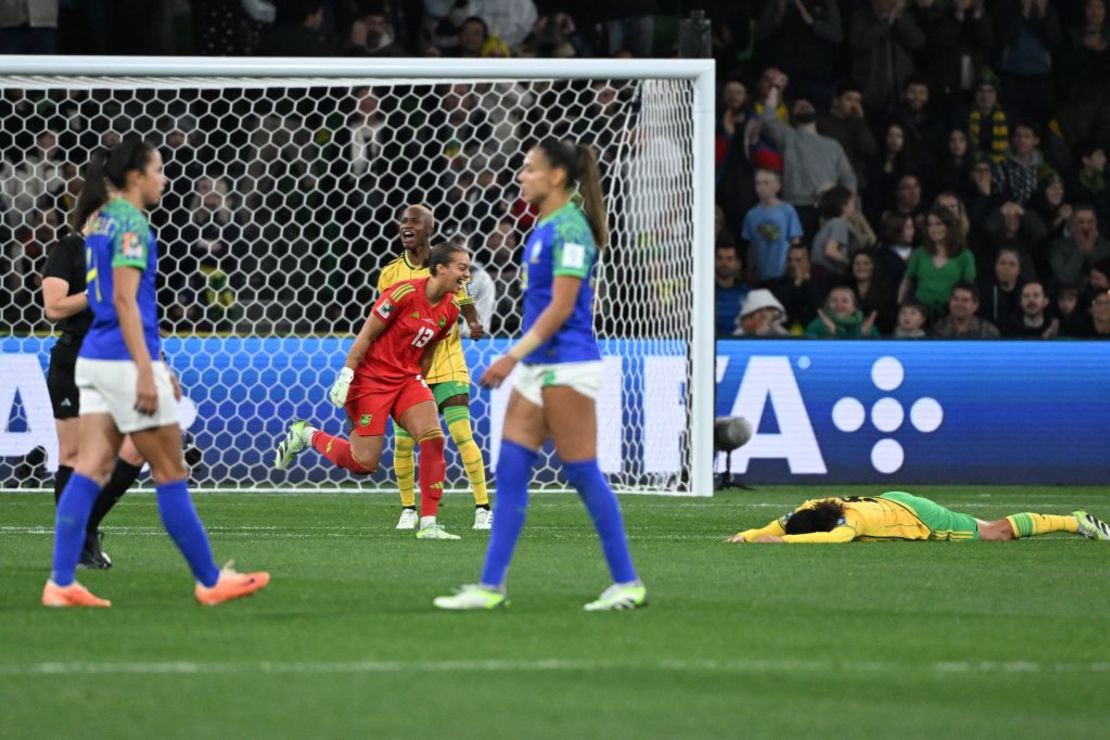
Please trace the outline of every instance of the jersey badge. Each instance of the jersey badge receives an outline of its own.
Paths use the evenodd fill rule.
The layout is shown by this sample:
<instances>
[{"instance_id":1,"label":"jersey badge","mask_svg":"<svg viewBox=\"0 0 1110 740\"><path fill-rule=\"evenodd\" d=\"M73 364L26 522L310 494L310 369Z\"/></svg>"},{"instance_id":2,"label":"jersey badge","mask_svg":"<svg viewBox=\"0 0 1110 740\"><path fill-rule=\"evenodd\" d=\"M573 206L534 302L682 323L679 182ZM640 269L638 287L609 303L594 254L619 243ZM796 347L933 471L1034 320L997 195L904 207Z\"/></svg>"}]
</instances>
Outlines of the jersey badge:
<instances>
[{"instance_id":1,"label":"jersey badge","mask_svg":"<svg viewBox=\"0 0 1110 740\"><path fill-rule=\"evenodd\" d=\"M444 317L440 317L437 323L440 328L444 327L446 324L446 320Z\"/></svg>"},{"instance_id":2,"label":"jersey badge","mask_svg":"<svg viewBox=\"0 0 1110 740\"><path fill-rule=\"evenodd\" d=\"M362 426L364 427L369 426L372 419L372 414L362 414L359 421L361 427Z\"/></svg>"},{"instance_id":3,"label":"jersey badge","mask_svg":"<svg viewBox=\"0 0 1110 740\"><path fill-rule=\"evenodd\" d=\"M412 312L410 315L411 318L419 320L421 318L421 314L417 311L416 312Z\"/></svg>"},{"instance_id":4,"label":"jersey badge","mask_svg":"<svg viewBox=\"0 0 1110 740\"><path fill-rule=\"evenodd\" d=\"M377 312L383 319L388 319L392 312L394 308L393 304L390 301L386 300L378 307Z\"/></svg>"},{"instance_id":5,"label":"jersey badge","mask_svg":"<svg viewBox=\"0 0 1110 740\"><path fill-rule=\"evenodd\" d=\"M131 259L141 259L144 254L144 247L138 234L133 232L126 232L123 236L121 253L123 257Z\"/></svg>"},{"instance_id":6,"label":"jersey badge","mask_svg":"<svg viewBox=\"0 0 1110 740\"><path fill-rule=\"evenodd\" d=\"M562 262L563 267L571 269L582 269L585 265L585 257L586 251L583 245L572 243L566 243L563 248Z\"/></svg>"}]
</instances>

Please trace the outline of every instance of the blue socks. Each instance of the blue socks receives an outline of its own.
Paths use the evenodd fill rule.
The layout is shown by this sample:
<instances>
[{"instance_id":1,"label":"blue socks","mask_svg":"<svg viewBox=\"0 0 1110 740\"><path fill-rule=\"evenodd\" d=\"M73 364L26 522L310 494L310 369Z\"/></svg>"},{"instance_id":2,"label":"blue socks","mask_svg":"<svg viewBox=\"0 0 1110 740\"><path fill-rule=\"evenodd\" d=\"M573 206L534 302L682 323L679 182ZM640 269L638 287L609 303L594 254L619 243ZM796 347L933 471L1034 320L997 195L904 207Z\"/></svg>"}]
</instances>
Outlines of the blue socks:
<instances>
[{"instance_id":1,"label":"blue socks","mask_svg":"<svg viewBox=\"0 0 1110 740\"><path fill-rule=\"evenodd\" d=\"M508 569L517 541L525 523L528 501L528 486L537 453L510 440L502 440L496 472L497 483L493 525L481 577L481 584L490 587L503 587Z\"/></svg>"},{"instance_id":2,"label":"blue socks","mask_svg":"<svg viewBox=\"0 0 1110 740\"><path fill-rule=\"evenodd\" d=\"M624 530L621 512L616 496L602 474L596 460L563 463L564 474L577 491L586 506L600 538L603 552L611 573L614 583L629 583L637 580L637 575L632 562ZM498 522L495 516L494 527Z\"/></svg>"},{"instance_id":3,"label":"blue socks","mask_svg":"<svg viewBox=\"0 0 1110 740\"><path fill-rule=\"evenodd\" d=\"M503 440L496 472L497 486L493 527L480 582L485 587L503 587L516 544L525 522L528 502L528 485L537 453L511 441ZM638 580L628 547L619 506L616 496L602 474L596 460L562 464L564 473L583 501L594 523L614 583L630 583Z\"/></svg>"},{"instance_id":4,"label":"blue socks","mask_svg":"<svg viewBox=\"0 0 1110 740\"><path fill-rule=\"evenodd\" d=\"M164 526L188 562L195 579L208 588L216 584L220 571L215 563L207 536L190 499L187 483L182 480L156 486L159 507ZM74 472L70 477L58 504L51 580L63 587L74 583L75 571L85 541L87 521L102 487L93 480Z\"/></svg>"},{"instance_id":5,"label":"blue socks","mask_svg":"<svg viewBox=\"0 0 1110 740\"><path fill-rule=\"evenodd\" d=\"M74 472L70 476L58 502L51 580L63 587L72 584L75 578L75 571L86 537L86 527L91 511L100 491L101 486L93 480Z\"/></svg>"},{"instance_id":6,"label":"blue socks","mask_svg":"<svg viewBox=\"0 0 1110 740\"><path fill-rule=\"evenodd\" d=\"M191 500L186 481L182 480L156 485L156 491L160 514L165 528L187 561L196 581L207 587L213 587L219 578L219 569L215 563L208 538Z\"/></svg>"}]
</instances>

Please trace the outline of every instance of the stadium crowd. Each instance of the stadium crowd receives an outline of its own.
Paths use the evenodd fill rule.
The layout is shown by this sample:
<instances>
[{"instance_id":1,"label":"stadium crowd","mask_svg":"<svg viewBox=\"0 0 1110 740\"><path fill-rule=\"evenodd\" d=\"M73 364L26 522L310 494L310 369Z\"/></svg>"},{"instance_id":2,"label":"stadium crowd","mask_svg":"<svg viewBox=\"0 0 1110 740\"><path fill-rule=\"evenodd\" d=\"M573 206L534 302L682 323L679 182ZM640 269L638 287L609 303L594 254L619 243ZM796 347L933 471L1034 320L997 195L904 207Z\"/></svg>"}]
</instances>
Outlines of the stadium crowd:
<instances>
[{"instance_id":1,"label":"stadium crowd","mask_svg":"<svg viewBox=\"0 0 1110 740\"><path fill-rule=\"evenodd\" d=\"M216 55L518 57L676 57L680 11L705 10L719 79L716 149L716 329L720 336L1110 338L1110 198L1106 153L1110 138L1110 37L1105 0L731 0L727 1L433 0L417 2L215 0L62 4L31 1L6 4L0 16L0 52L189 53ZM16 331L45 328L36 298L45 251L55 242L81 183L77 174L90 152L132 129L157 131L171 185L152 219L172 266L161 296L172 328L230 331L243 319L306 330L345 329L360 316L360 297L393 237L382 237L412 192L436 206L441 237L467 239L490 288L494 334L515 331L518 249L532 221L516 194L511 175L523 143L550 132L592 142L606 161L629 109L620 84L600 82L535 87L507 83L439 86L436 90L354 87L296 102L242 89L235 100L201 92L185 106L170 90L132 96L6 88L0 101L0 190L6 231L0 273L1 322ZM227 106L251 106L253 129L225 129ZM320 311L308 310L303 296L308 288L330 290ZM83 34L79 28L119 28L117 34ZM162 33L129 34L136 24ZM125 45L141 35L151 48Z\"/></svg>"}]
</instances>

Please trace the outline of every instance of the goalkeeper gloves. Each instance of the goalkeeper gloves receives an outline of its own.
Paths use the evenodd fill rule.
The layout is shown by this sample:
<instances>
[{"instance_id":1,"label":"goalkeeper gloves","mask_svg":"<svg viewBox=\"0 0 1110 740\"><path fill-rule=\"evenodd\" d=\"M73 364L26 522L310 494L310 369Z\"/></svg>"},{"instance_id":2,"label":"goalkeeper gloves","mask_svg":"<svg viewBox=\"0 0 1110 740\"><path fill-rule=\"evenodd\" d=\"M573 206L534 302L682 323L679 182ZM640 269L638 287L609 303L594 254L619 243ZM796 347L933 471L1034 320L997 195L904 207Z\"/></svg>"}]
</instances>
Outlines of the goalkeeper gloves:
<instances>
[{"instance_id":1,"label":"goalkeeper gloves","mask_svg":"<svg viewBox=\"0 0 1110 740\"><path fill-rule=\"evenodd\" d=\"M348 367L344 367L339 374L329 393L329 399L334 406L341 408L346 404L347 397L350 385L354 377L353 370Z\"/></svg>"}]
</instances>

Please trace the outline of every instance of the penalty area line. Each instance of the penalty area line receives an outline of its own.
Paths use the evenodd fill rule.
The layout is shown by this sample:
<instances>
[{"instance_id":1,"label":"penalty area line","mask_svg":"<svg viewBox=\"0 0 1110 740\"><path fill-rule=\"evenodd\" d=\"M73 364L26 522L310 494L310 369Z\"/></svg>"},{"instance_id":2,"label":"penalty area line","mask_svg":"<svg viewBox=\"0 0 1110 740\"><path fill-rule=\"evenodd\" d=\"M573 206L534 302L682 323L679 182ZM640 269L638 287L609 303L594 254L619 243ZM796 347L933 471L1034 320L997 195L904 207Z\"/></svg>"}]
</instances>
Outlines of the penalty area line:
<instances>
[{"instance_id":1,"label":"penalty area line","mask_svg":"<svg viewBox=\"0 0 1110 740\"><path fill-rule=\"evenodd\" d=\"M344 674L577 672L615 671L696 672L735 674L756 674L773 673L806 674L837 673L948 675L954 674L999 675L1022 674L1085 674L1110 672L1110 662L976 661L948 661L916 664L898 661L743 660L681 660L627 661L585 660L551 658L529 660L355 661L309 662L262 661L256 662L132 661L124 662L40 662L20 664L0 664L0 676L160 675L263 674Z\"/></svg>"}]
</instances>

